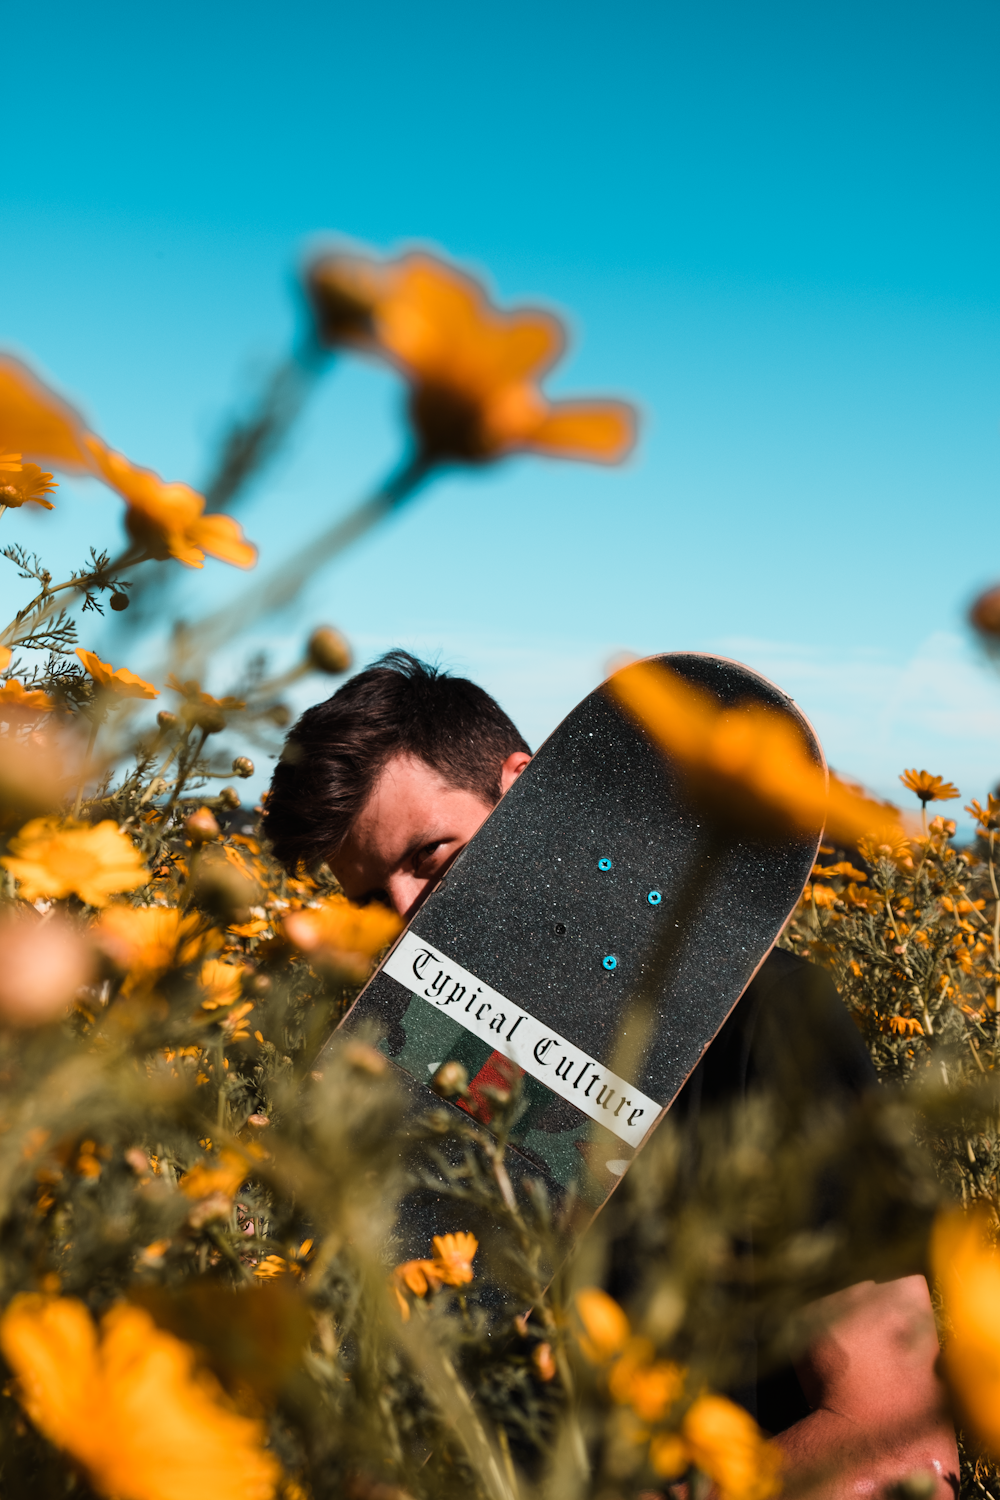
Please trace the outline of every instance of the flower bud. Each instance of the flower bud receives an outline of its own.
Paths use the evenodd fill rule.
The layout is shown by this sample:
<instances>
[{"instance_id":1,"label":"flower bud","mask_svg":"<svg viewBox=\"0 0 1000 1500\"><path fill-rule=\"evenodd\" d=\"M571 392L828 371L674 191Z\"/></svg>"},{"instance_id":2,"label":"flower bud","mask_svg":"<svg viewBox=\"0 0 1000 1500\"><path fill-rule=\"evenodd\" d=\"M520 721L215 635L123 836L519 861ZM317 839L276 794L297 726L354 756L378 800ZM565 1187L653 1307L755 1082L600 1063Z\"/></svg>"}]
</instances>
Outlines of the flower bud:
<instances>
[{"instance_id":1,"label":"flower bud","mask_svg":"<svg viewBox=\"0 0 1000 1500\"><path fill-rule=\"evenodd\" d=\"M266 973L256 973L248 983L247 988L253 995L260 997L267 995L272 990L272 980Z\"/></svg>"},{"instance_id":2,"label":"flower bud","mask_svg":"<svg viewBox=\"0 0 1000 1500\"><path fill-rule=\"evenodd\" d=\"M165 731L173 728L178 723L178 716L172 712L165 710L161 710L156 714L157 723L161 729Z\"/></svg>"},{"instance_id":3,"label":"flower bud","mask_svg":"<svg viewBox=\"0 0 1000 1500\"><path fill-rule=\"evenodd\" d=\"M373 1076L380 1076L387 1071L388 1063L384 1055L368 1043L352 1040L344 1046L344 1057L355 1069Z\"/></svg>"},{"instance_id":4,"label":"flower bud","mask_svg":"<svg viewBox=\"0 0 1000 1500\"><path fill-rule=\"evenodd\" d=\"M324 626L316 629L310 637L307 648L307 658L313 669L332 675L340 675L347 672L352 664L352 653L349 643L343 635L333 627Z\"/></svg>"},{"instance_id":5,"label":"flower bud","mask_svg":"<svg viewBox=\"0 0 1000 1500\"><path fill-rule=\"evenodd\" d=\"M211 811L206 807L202 807L188 817L184 825L188 838L196 844L211 841L218 838L220 834L219 825Z\"/></svg>"},{"instance_id":6,"label":"flower bud","mask_svg":"<svg viewBox=\"0 0 1000 1500\"><path fill-rule=\"evenodd\" d=\"M279 703L267 710L264 716L279 728L285 728L290 723L292 715L290 709L284 704Z\"/></svg>"},{"instance_id":7,"label":"flower bud","mask_svg":"<svg viewBox=\"0 0 1000 1500\"><path fill-rule=\"evenodd\" d=\"M237 810L240 806L240 795L234 787L226 786L221 789L218 795L218 799L221 806L229 810Z\"/></svg>"},{"instance_id":8,"label":"flower bud","mask_svg":"<svg viewBox=\"0 0 1000 1500\"><path fill-rule=\"evenodd\" d=\"M111 594L109 602L111 609L116 612L120 612L125 610L129 607L130 601L129 596L123 592L115 592Z\"/></svg>"},{"instance_id":9,"label":"flower bud","mask_svg":"<svg viewBox=\"0 0 1000 1500\"><path fill-rule=\"evenodd\" d=\"M451 1060L444 1062L431 1079L430 1086L435 1093L444 1098L463 1094L467 1091L469 1079L467 1069L458 1061Z\"/></svg>"},{"instance_id":10,"label":"flower bud","mask_svg":"<svg viewBox=\"0 0 1000 1500\"><path fill-rule=\"evenodd\" d=\"M239 756L234 759L232 765L232 770L234 774L244 779L251 777L254 773L254 764L252 760L245 756Z\"/></svg>"},{"instance_id":11,"label":"flower bud","mask_svg":"<svg viewBox=\"0 0 1000 1500\"><path fill-rule=\"evenodd\" d=\"M247 1120L247 1124L253 1127L260 1129L267 1127L270 1123L270 1119L267 1115L260 1113L254 1113L249 1116Z\"/></svg>"},{"instance_id":12,"label":"flower bud","mask_svg":"<svg viewBox=\"0 0 1000 1500\"><path fill-rule=\"evenodd\" d=\"M978 597L970 608L969 619L974 628L983 636L993 639L1000 638L1000 585L995 585Z\"/></svg>"}]
</instances>

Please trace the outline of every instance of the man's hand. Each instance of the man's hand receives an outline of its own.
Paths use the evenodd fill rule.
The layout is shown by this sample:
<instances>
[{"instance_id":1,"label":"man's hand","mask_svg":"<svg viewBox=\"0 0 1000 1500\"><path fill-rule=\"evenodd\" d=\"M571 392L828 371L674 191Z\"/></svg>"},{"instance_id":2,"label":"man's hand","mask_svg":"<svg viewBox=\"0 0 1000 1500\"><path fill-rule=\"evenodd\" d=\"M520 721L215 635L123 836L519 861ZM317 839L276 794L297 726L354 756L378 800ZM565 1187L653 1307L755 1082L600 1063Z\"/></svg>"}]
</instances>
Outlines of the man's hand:
<instances>
[{"instance_id":1,"label":"man's hand","mask_svg":"<svg viewBox=\"0 0 1000 1500\"><path fill-rule=\"evenodd\" d=\"M927 1284L921 1275L885 1283L863 1282L818 1303L827 1325L796 1366L812 1413L774 1439L786 1454L785 1492L807 1494L811 1500L843 1500L882 1496L890 1486L920 1470L938 1481L928 1500L953 1500L958 1492L959 1459L946 1393L936 1369L939 1348Z\"/></svg>"}]
</instances>

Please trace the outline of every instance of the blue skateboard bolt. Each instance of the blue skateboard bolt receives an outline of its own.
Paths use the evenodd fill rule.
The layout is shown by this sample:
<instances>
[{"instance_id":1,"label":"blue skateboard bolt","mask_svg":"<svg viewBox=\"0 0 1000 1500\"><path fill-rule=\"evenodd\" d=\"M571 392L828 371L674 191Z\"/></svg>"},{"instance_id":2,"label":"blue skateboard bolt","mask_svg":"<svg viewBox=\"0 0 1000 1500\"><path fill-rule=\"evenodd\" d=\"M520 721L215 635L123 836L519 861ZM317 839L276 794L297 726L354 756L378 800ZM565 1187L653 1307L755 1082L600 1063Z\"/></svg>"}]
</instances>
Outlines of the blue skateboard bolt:
<instances>
[{"instance_id":1,"label":"blue skateboard bolt","mask_svg":"<svg viewBox=\"0 0 1000 1500\"><path fill-rule=\"evenodd\" d=\"M617 966L617 959L612 955L608 955L603 960L603 966L606 971L613 971Z\"/></svg>"},{"instance_id":2,"label":"blue skateboard bolt","mask_svg":"<svg viewBox=\"0 0 1000 1500\"><path fill-rule=\"evenodd\" d=\"M647 900L651 906L658 906L662 900L662 894L657 890L652 890L648 893Z\"/></svg>"},{"instance_id":3,"label":"blue skateboard bolt","mask_svg":"<svg viewBox=\"0 0 1000 1500\"><path fill-rule=\"evenodd\" d=\"M598 860L598 868L603 871L609 871L612 867L612 863L611 859L607 857L604 857Z\"/></svg>"}]
</instances>

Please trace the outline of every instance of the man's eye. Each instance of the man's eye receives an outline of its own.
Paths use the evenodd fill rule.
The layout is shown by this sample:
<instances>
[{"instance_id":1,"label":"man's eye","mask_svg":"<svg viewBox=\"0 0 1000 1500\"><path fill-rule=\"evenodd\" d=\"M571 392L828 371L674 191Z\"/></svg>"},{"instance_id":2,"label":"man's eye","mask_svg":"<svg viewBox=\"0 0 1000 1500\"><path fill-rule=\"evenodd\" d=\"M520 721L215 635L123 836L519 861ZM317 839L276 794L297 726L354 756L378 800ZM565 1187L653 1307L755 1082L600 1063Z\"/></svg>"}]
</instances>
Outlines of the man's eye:
<instances>
[{"instance_id":1,"label":"man's eye","mask_svg":"<svg viewBox=\"0 0 1000 1500\"><path fill-rule=\"evenodd\" d=\"M418 870L430 862L440 849L443 841L435 841L424 846L418 850L415 859L415 865Z\"/></svg>"}]
</instances>

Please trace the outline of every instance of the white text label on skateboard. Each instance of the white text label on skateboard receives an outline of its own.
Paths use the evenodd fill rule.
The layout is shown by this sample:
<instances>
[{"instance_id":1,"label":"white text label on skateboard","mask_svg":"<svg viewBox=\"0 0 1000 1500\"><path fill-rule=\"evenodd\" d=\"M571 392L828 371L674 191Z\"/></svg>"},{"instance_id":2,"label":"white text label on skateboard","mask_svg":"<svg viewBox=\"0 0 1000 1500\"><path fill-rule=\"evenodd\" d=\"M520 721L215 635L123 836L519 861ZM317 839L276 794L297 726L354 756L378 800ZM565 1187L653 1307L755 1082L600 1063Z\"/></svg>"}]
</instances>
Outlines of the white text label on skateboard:
<instances>
[{"instance_id":1,"label":"white text label on skateboard","mask_svg":"<svg viewBox=\"0 0 1000 1500\"><path fill-rule=\"evenodd\" d=\"M470 973L412 932L405 932L382 969L412 993L446 1014L539 1081L633 1147L637 1147L661 1112L661 1106Z\"/></svg>"}]
</instances>

